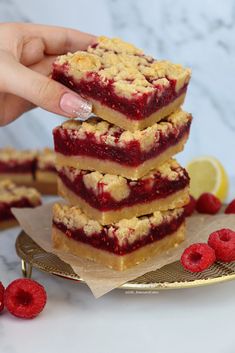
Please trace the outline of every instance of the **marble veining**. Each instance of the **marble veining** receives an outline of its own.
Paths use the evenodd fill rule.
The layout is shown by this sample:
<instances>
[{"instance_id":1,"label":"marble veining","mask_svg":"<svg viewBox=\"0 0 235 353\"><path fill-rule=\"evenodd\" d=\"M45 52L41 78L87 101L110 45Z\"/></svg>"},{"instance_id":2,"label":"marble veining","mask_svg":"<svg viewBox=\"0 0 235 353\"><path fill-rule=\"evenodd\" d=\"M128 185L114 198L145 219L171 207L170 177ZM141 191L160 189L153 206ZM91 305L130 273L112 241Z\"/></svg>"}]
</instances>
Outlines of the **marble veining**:
<instances>
[{"instance_id":1,"label":"marble veining","mask_svg":"<svg viewBox=\"0 0 235 353\"><path fill-rule=\"evenodd\" d=\"M181 352L186 352L189 346L192 353L200 352L203 344L204 351L219 353L224 352L233 353L235 341L234 337L233 320L235 313L234 296L235 282L193 289L144 293L116 290L96 300L86 286L73 281L55 277L33 270L33 278L45 286L48 297L48 302L43 312L36 319L27 321L15 318L6 313L0 314L0 353L39 353L44 352L59 353L70 352L105 353L132 352L141 353L149 351L156 351L160 353ZM8 231L0 232L0 280L6 285L12 280L21 276L20 261L14 250L15 239L19 231L19 227Z\"/></svg>"},{"instance_id":2,"label":"marble veining","mask_svg":"<svg viewBox=\"0 0 235 353\"><path fill-rule=\"evenodd\" d=\"M0 5L0 20L29 21L68 26L95 33L121 37L136 44L150 54L161 59L169 59L190 66L193 71L193 76L186 101L185 108L193 113L194 120L190 139L183 154L179 155L179 160L184 163L196 156L209 154L217 157L222 160L230 175L234 174L234 160L232 151L235 147L235 120L234 87L233 83L235 50L234 40L235 32L235 4L233 0L216 3L212 0L200 0L196 2L165 0L148 0L144 1L138 0L102 0L98 2L69 0L69 9L74 9L67 14L67 4L63 2L43 0L39 2L33 2L29 0L1 0ZM12 144L18 147L39 147L52 144L51 129L63 119L38 109L28 113L12 125L0 129L0 146ZM95 11L91 11L93 5Z\"/></svg>"},{"instance_id":3,"label":"marble veining","mask_svg":"<svg viewBox=\"0 0 235 353\"><path fill-rule=\"evenodd\" d=\"M235 40L235 2L231 0L224 1L204 0L193 1L183 0L125 0L79 0L60 1L56 0L0 0L0 21L24 21L67 26L98 34L121 37L136 44L150 54L161 59L168 59L190 66L194 72L185 106L194 116L191 135L185 150L179 157L181 162L185 162L195 156L208 154L216 156L224 163L230 175L235 175L235 162L234 158L235 142L235 104L234 100ZM185 352L189 349L193 353L204 351L233 353L235 344L233 317L235 313L234 296L235 282L203 288L164 292L148 295L128 294L117 289L96 301L86 286L46 275L35 270L32 276L46 287L48 295L48 303L44 312L33 321L20 321L6 314L0 316L0 353L83 352L91 352L102 353L158 351L158 353ZM11 125L0 129L0 146L13 145L19 148L31 147L36 148L52 144L51 129L64 120L40 109L36 109L26 114ZM8 231L0 232L0 280L5 284L16 278L21 276L20 263L14 249L15 238L19 232L19 227ZM232 197L235 193L235 187L230 192ZM230 184L235 185L234 178Z\"/></svg>"}]
</instances>

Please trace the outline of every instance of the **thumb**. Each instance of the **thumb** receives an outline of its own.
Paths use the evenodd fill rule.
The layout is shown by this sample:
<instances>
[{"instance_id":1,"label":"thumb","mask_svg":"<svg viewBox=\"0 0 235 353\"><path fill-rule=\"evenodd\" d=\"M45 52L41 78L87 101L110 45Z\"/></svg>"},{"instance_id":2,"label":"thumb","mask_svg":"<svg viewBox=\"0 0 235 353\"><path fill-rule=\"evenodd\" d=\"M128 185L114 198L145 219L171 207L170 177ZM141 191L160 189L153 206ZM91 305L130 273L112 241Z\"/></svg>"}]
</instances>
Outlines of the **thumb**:
<instances>
[{"instance_id":1,"label":"thumb","mask_svg":"<svg viewBox=\"0 0 235 353\"><path fill-rule=\"evenodd\" d=\"M92 105L77 94L61 84L47 77L24 66L13 59L8 61L7 65L3 65L5 69L1 73L1 80L3 84L2 90L7 93L11 93L20 97L48 111L67 117L78 117L86 120L90 114L92 109Z\"/></svg>"}]
</instances>

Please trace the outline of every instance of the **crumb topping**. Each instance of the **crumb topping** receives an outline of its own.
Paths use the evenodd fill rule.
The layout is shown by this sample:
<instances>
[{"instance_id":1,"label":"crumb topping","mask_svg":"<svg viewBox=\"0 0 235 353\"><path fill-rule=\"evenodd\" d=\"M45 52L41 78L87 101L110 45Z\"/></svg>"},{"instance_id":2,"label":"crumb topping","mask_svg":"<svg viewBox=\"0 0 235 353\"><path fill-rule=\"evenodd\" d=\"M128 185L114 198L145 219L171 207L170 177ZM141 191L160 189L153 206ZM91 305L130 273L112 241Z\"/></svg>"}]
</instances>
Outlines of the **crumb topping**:
<instances>
[{"instance_id":1,"label":"crumb topping","mask_svg":"<svg viewBox=\"0 0 235 353\"><path fill-rule=\"evenodd\" d=\"M163 223L168 223L182 215L185 209L181 208L162 212L158 211L148 216L136 217L128 220L124 219L116 223L107 226L103 226L98 222L90 219L76 206L69 206L56 203L53 207L53 220L57 223L62 223L69 229L80 229L82 228L86 235L89 236L105 231L110 238L116 237L120 246L127 242L130 244L137 240L138 240L147 235L152 227L156 227Z\"/></svg>"},{"instance_id":2,"label":"crumb topping","mask_svg":"<svg viewBox=\"0 0 235 353\"><path fill-rule=\"evenodd\" d=\"M178 110L162 121L155 124L143 130L139 130L132 132L123 129L101 120L98 118L92 118L85 122L81 122L77 120L68 120L62 125L62 129L67 129L68 131L74 138L85 139L88 135L93 134L96 141L110 146L114 146L122 148L125 148L126 144L132 141L138 141L141 149L144 152L148 152L159 140L162 134L169 134L172 130L180 128L191 120L191 115L188 113L181 110Z\"/></svg>"},{"instance_id":3,"label":"crumb topping","mask_svg":"<svg viewBox=\"0 0 235 353\"><path fill-rule=\"evenodd\" d=\"M5 162L9 162L13 161L15 164L15 162L22 163L26 161L30 161L34 159L36 157L37 153L36 151L28 150L17 150L11 147L5 147L7 148L0 149L0 161Z\"/></svg>"},{"instance_id":4,"label":"crumb topping","mask_svg":"<svg viewBox=\"0 0 235 353\"><path fill-rule=\"evenodd\" d=\"M72 75L77 79L91 80L91 73L99 76L104 85L108 82L112 81L114 89L118 95L124 96L128 98L145 93L152 93L157 92L157 96L161 96L162 92L170 85L169 80L176 80L175 89L177 93L185 84L189 82L191 74L191 70L178 64L174 64L168 61L158 61L149 56L145 55L142 50L138 49L133 45L116 38L112 39L103 36L98 38L97 44L88 47L87 52L79 51L65 55L59 56L55 62L55 66L67 65L68 69L68 75Z\"/></svg>"},{"instance_id":5,"label":"crumb topping","mask_svg":"<svg viewBox=\"0 0 235 353\"><path fill-rule=\"evenodd\" d=\"M184 175L185 169L180 166L176 160L172 159L171 159L159 167L157 171L158 171L163 178L166 178L170 180L174 180L178 179ZM154 173L152 172L151 172L150 175Z\"/></svg>"},{"instance_id":6,"label":"crumb topping","mask_svg":"<svg viewBox=\"0 0 235 353\"><path fill-rule=\"evenodd\" d=\"M119 202L120 201L127 198L130 194L130 190L126 179L120 176L116 175L106 174L102 174L96 171L97 172L92 172L83 176L83 180L85 185L87 189L92 189L96 196L98 196L103 193L108 192L113 199Z\"/></svg>"},{"instance_id":7,"label":"crumb topping","mask_svg":"<svg viewBox=\"0 0 235 353\"><path fill-rule=\"evenodd\" d=\"M83 228L84 232L89 236L93 234L93 233L97 233L101 232L102 228L102 227L99 222L93 220L88 218L77 206L73 206L73 207L67 205L63 205L56 203L55 203L53 207L53 220L58 223L61 222L69 229L79 229Z\"/></svg>"},{"instance_id":8,"label":"crumb topping","mask_svg":"<svg viewBox=\"0 0 235 353\"><path fill-rule=\"evenodd\" d=\"M134 55L142 55L144 54L142 50L137 48L133 45L129 43L125 42L118 38L114 38L112 39L104 36L100 36L97 41L98 45L95 49L98 51L100 50L107 51L111 51L115 52L119 54L122 53ZM92 52L93 48L90 48L89 47L88 51L91 50Z\"/></svg>"},{"instance_id":9,"label":"crumb topping","mask_svg":"<svg viewBox=\"0 0 235 353\"><path fill-rule=\"evenodd\" d=\"M46 148L45 148L40 152L38 153L37 160L37 165L39 169L44 169L48 167L54 167L55 165L55 161L56 157L55 153L52 149Z\"/></svg>"},{"instance_id":10,"label":"crumb topping","mask_svg":"<svg viewBox=\"0 0 235 353\"><path fill-rule=\"evenodd\" d=\"M85 174L86 172L77 168L70 167L66 166L60 167L61 166L57 166L57 171L60 172L62 171L65 176L71 181L74 182L78 176L82 174L82 173Z\"/></svg>"},{"instance_id":11,"label":"crumb topping","mask_svg":"<svg viewBox=\"0 0 235 353\"><path fill-rule=\"evenodd\" d=\"M12 181L8 180L2 180L4 181L0 181L0 202L5 203L10 203L14 201L17 201L23 198L27 198L30 202L31 204L35 205L39 203L41 199L41 195L39 193L36 189L30 187L20 186L16 186Z\"/></svg>"},{"instance_id":12,"label":"crumb topping","mask_svg":"<svg viewBox=\"0 0 235 353\"><path fill-rule=\"evenodd\" d=\"M110 194L111 198L118 202L127 198L130 194L132 186L143 181L147 182L149 192L160 177L172 181L178 180L186 177L185 173L185 169L180 166L175 160L171 159L165 163L157 169L153 170L143 177L136 181L131 180L121 176L101 173L97 171L89 171L81 170L70 167L65 166L57 169L58 171L64 173L72 183L75 181L78 175L82 175L83 181L86 188L91 190L97 197L101 196L106 192Z\"/></svg>"}]
</instances>

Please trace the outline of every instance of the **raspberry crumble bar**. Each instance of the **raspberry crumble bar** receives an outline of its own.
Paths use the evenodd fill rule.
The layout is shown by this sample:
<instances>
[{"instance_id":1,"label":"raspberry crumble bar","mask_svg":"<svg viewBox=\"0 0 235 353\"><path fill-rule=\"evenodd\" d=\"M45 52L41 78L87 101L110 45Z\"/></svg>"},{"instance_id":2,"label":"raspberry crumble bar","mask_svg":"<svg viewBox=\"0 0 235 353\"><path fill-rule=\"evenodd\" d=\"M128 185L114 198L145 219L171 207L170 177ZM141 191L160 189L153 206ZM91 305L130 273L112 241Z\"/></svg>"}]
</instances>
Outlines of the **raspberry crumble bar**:
<instances>
[{"instance_id":1,"label":"raspberry crumble bar","mask_svg":"<svg viewBox=\"0 0 235 353\"><path fill-rule=\"evenodd\" d=\"M123 218L129 219L135 216L140 216L151 213L155 211L162 211L182 207L186 205L189 201L189 178L187 173L175 160L170 160L158 169L152 171L137 181L133 181L120 176L87 171L76 169L72 167L63 167L58 170L58 190L60 195L73 205L78 205L88 216L104 225L119 221Z\"/></svg>"},{"instance_id":2,"label":"raspberry crumble bar","mask_svg":"<svg viewBox=\"0 0 235 353\"><path fill-rule=\"evenodd\" d=\"M99 37L96 44L88 47L87 51L79 51L72 54L70 53L58 57L53 66L52 78L62 83L72 89L81 94L93 104L93 112L104 119L125 129L132 131L139 129L143 129L159 121L166 116L170 114L183 104L191 73L190 69L185 68L178 64L174 64L167 61L159 61L145 55L143 51L126 42L116 38L112 39L105 37Z\"/></svg>"},{"instance_id":3,"label":"raspberry crumble bar","mask_svg":"<svg viewBox=\"0 0 235 353\"><path fill-rule=\"evenodd\" d=\"M0 229L4 229L13 226L17 224L16 220L11 212L11 208L14 207L20 208L27 207L35 207L41 205L41 197L37 190L33 188L21 186L16 186L12 181L8 180L2 180L0 183Z\"/></svg>"},{"instance_id":4,"label":"raspberry crumble bar","mask_svg":"<svg viewBox=\"0 0 235 353\"><path fill-rule=\"evenodd\" d=\"M36 162L36 151L24 150L17 150L10 147L6 147L8 148L0 149L0 180L9 179L18 184L24 184L24 185L33 183L35 166Z\"/></svg>"},{"instance_id":5,"label":"raspberry crumble bar","mask_svg":"<svg viewBox=\"0 0 235 353\"><path fill-rule=\"evenodd\" d=\"M44 150L38 153L37 157L37 161L35 175L35 185L39 190L45 194L53 194L57 193L57 171L55 166L55 162L56 156L54 151L48 148L45 148Z\"/></svg>"},{"instance_id":6,"label":"raspberry crumble bar","mask_svg":"<svg viewBox=\"0 0 235 353\"><path fill-rule=\"evenodd\" d=\"M148 173L151 169L155 169L174 155L183 150L186 141L188 137L191 123L191 115L183 111L179 110L153 126L141 131L137 131L133 133L106 122L98 118L92 118L87 122L80 122L76 120L70 120L53 130L55 150L57 154L57 165L62 166L70 166L75 168L91 170L96 170L103 173L117 174L132 179L137 179Z\"/></svg>"},{"instance_id":7,"label":"raspberry crumble bar","mask_svg":"<svg viewBox=\"0 0 235 353\"><path fill-rule=\"evenodd\" d=\"M157 255L176 245L184 240L185 228L184 221L185 217L183 208L161 212L157 211L152 214L145 216L139 218L135 217L129 220L125 219L107 226L103 226L98 222L87 217L78 207L74 206L63 205L56 203L53 208L53 216L52 239L54 247L63 251L92 260L114 269L121 271L138 264L148 259L154 255Z\"/></svg>"}]
</instances>

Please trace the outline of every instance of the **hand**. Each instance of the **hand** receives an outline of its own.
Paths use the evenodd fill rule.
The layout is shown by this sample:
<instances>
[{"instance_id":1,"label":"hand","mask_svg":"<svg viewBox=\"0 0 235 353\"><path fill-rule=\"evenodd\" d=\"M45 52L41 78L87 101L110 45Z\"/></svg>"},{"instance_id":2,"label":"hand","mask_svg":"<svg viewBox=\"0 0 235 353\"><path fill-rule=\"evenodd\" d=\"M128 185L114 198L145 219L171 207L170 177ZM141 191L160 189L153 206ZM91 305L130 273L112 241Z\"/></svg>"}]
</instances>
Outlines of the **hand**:
<instances>
[{"instance_id":1,"label":"hand","mask_svg":"<svg viewBox=\"0 0 235 353\"><path fill-rule=\"evenodd\" d=\"M84 50L91 44L95 42L97 37L75 30L57 27L30 24L10 23L0 24L0 125L5 125L14 120L23 113L37 106L41 107L54 113L68 117L75 117L80 116L87 117L91 111L91 105L77 94L61 84L53 80L48 77L51 71L51 64L55 60L56 56L64 54L69 51Z\"/></svg>"}]
</instances>

